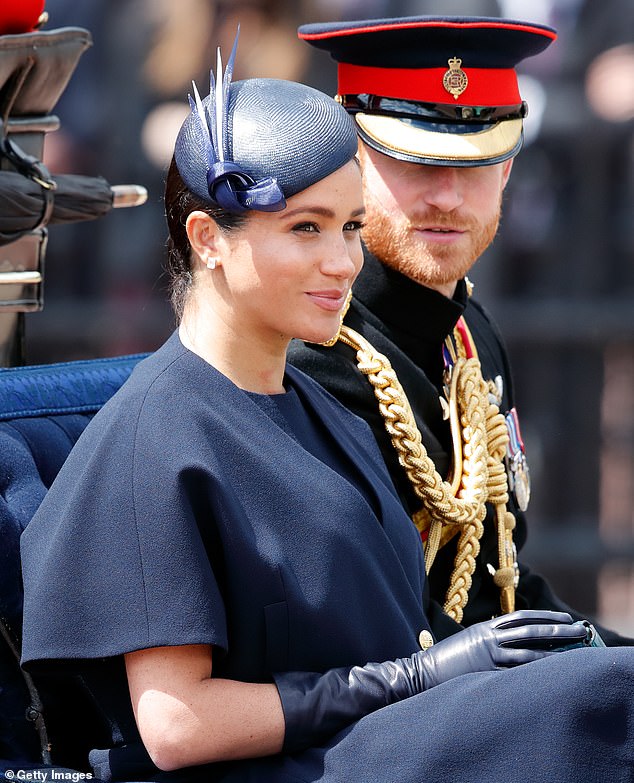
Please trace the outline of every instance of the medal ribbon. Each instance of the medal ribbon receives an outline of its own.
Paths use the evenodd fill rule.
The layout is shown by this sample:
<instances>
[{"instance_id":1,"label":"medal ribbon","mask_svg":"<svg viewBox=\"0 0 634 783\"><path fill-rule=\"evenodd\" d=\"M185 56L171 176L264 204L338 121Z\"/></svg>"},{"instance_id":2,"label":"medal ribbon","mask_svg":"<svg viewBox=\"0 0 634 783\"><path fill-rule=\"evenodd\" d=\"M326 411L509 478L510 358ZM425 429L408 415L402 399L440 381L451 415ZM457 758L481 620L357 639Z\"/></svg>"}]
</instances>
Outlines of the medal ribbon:
<instances>
[{"instance_id":1,"label":"medal ribbon","mask_svg":"<svg viewBox=\"0 0 634 783\"><path fill-rule=\"evenodd\" d=\"M470 332L462 315L458 320L454 329L453 339L449 335L445 340L442 347L442 352L445 369L451 370L455 362L457 352L455 346L456 336L458 337L464 351L465 358L469 359L473 358L477 358L477 351Z\"/></svg>"},{"instance_id":2,"label":"medal ribbon","mask_svg":"<svg viewBox=\"0 0 634 783\"><path fill-rule=\"evenodd\" d=\"M465 352L467 360L478 356L473 341L473 339L464 319L461 315L456 325L455 330L459 333Z\"/></svg>"},{"instance_id":3,"label":"medal ribbon","mask_svg":"<svg viewBox=\"0 0 634 783\"><path fill-rule=\"evenodd\" d=\"M509 437L509 442L508 446L509 454L511 458L515 457L519 453L525 454L525 446L521 434L517 412L514 406L505 416Z\"/></svg>"}]
</instances>

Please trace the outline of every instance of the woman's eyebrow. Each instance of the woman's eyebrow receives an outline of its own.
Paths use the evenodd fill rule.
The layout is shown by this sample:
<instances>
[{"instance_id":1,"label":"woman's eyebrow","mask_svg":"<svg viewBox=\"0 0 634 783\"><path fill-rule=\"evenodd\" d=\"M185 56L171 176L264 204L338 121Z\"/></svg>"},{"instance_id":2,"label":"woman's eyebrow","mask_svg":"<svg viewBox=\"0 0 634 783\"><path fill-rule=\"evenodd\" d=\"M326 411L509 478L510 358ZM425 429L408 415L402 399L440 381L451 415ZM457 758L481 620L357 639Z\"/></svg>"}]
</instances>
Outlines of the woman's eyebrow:
<instances>
[{"instance_id":1,"label":"woman's eyebrow","mask_svg":"<svg viewBox=\"0 0 634 783\"><path fill-rule=\"evenodd\" d=\"M280 213L280 217L284 217L284 218L293 216L297 214L308 213L319 215L325 217L334 217L335 214L333 210L324 206L317 205L313 206L305 206L296 208L287 212Z\"/></svg>"},{"instance_id":2,"label":"woman's eyebrow","mask_svg":"<svg viewBox=\"0 0 634 783\"><path fill-rule=\"evenodd\" d=\"M298 214L307 213L314 214L330 218L335 217L335 212L328 207L315 205L316 206L309 206L299 207L289 211L280 212L280 218L286 218L294 216ZM365 214L365 207L359 207L359 208L351 212L351 217L354 217Z\"/></svg>"}]
</instances>

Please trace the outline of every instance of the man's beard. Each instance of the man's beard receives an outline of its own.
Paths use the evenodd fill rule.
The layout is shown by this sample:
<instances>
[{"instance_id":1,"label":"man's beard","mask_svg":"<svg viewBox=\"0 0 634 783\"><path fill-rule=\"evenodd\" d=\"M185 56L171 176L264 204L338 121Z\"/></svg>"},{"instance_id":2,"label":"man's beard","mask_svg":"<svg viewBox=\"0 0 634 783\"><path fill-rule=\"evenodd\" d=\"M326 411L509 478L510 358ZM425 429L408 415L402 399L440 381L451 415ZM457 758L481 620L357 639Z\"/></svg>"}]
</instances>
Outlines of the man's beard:
<instances>
[{"instance_id":1,"label":"man's beard","mask_svg":"<svg viewBox=\"0 0 634 783\"><path fill-rule=\"evenodd\" d=\"M501 198L500 205L488 223L481 224L473 218L450 216L436 210L428 210L425 215L413 216L411 220L404 219L397 224L385 211L370 206L362 233L362 237L367 249L383 263L421 284L433 288L454 283L465 276L495 237L499 225L501 206ZM451 228L468 232L469 246L455 247L436 245L432 249L422 237L417 237L412 227L427 225Z\"/></svg>"}]
</instances>

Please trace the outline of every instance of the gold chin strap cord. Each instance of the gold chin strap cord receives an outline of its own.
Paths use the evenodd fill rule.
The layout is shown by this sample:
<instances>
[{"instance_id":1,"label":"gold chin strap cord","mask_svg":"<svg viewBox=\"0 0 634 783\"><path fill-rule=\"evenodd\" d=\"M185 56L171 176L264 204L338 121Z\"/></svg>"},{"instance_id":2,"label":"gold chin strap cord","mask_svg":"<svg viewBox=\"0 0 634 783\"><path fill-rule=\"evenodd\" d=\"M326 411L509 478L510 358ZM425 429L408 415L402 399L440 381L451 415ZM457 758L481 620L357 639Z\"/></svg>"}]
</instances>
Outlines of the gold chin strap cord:
<instances>
[{"instance_id":1,"label":"gold chin strap cord","mask_svg":"<svg viewBox=\"0 0 634 783\"><path fill-rule=\"evenodd\" d=\"M453 467L448 482L442 479L425 449L407 397L387 357L377 352L366 339L343 324L337 337L354 349L359 370L367 377L372 386L389 435L416 494L422 501L422 508L413 515L413 520L423 537L427 537L425 549L426 568L429 573L439 548L459 532L457 552L444 610L459 623L468 599L482 534L487 501L494 505L498 535L499 567L493 569L493 579L500 590L502 613L514 611L517 569L512 534L516 518L507 510L508 486L504 461L509 436L504 418L488 395L495 387L485 382L477 355L467 358L462 334L456 329L453 336L457 350L448 385L448 409L453 445ZM463 320L462 329L467 330Z\"/></svg>"}]
</instances>

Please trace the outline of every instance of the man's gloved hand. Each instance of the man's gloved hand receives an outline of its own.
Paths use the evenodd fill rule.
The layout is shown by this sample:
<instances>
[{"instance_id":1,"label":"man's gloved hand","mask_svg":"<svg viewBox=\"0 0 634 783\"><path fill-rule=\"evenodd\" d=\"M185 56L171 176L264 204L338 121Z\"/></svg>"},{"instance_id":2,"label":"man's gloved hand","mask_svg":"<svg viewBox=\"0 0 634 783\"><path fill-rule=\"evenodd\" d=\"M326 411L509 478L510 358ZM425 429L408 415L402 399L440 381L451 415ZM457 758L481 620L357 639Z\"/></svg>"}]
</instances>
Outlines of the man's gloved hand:
<instances>
[{"instance_id":1,"label":"man's gloved hand","mask_svg":"<svg viewBox=\"0 0 634 783\"><path fill-rule=\"evenodd\" d=\"M418 651L411 657L383 663L371 663L361 666L338 668L322 673L292 672L275 675L275 682L281 698L286 724L284 752L295 752L319 743L347 725L376 710L419 693L463 674L488 671L516 666L556 653L554 648L581 641L586 638L587 628L580 623L574 624L570 614L550 611L522 610L471 626L423 651Z\"/></svg>"}]
</instances>

